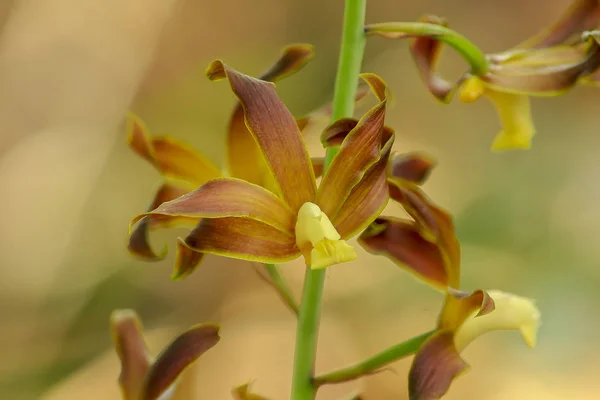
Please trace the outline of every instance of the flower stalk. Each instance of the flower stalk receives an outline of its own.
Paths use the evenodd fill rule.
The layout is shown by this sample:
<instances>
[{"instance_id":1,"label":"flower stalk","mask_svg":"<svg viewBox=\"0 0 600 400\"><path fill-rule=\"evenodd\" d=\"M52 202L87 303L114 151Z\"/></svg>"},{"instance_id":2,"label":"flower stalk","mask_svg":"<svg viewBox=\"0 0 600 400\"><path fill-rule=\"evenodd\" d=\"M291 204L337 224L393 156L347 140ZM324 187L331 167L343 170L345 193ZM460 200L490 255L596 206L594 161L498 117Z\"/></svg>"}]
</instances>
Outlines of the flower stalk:
<instances>
[{"instance_id":1,"label":"flower stalk","mask_svg":"<svg viewBox=\"0 0 600 400\"><path fill-rule=\"evenodd\" d=\"M316 356L318 333L326 271L323 269L315 270L307 266L297 326L294 367L291 400L314 400L318 386L314 382L314 367ZM364 24L366 9L366 0L346 0L345 5L342 39L334 93L332 117L332 121L352 116L354 109L355 99L366 39L364 32ZM325 171L339 151L339 147L328 147L326 151Z\"/></svg>"},{"instance_id":2,"label":"flower stalk","mask_svg":"<svg viewBox=\"0 0 600 400\"><path fill-rule=\"evenodd\" d=\"M379 23L368 25L365 29L366 35L378 35L393 38L407 37L406 38L423 36L427 37L431 37L450 46L462 56L470 65L472 74L479 76L488 72L489 66L489 62L484 52L464 36L457 32L442 25L425 22L391 22L387 23Z\"/></svg>"},{"instance_id":3,"label":"flower stalk","mask_svg":"<svg viewBox=\"0 0 600 400\"><path fill-rule=\"evenodd\" d=\"M353 380L365 375L375 373L379 371L388 364L413 354L418 350L421 346L436 331L431 331L414 337L390 347L374 355L369 358L350 366L316 377L314 382L319 386L325 384L341 383Z\"/></svg>"}]
</instances>

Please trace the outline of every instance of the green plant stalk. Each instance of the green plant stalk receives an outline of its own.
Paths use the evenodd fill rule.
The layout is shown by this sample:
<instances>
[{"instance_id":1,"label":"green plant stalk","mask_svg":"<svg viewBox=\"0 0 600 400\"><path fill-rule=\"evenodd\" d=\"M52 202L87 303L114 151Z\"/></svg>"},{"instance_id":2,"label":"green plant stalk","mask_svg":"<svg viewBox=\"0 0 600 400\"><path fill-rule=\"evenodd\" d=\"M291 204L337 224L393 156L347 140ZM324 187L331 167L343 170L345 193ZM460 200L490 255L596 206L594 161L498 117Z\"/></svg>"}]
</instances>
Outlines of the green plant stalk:
<instances>
[{"instance_id":1,"label":"green plant stalk","mask_svg":"<svg viewBox=\"0 0 600 400\"><path fill-rule=\"evenodd\" d=\"M314 400L318 386L314 382L314 370L323 291L326 274L325 270L313 270L308 266L306 270L297 328L294 367L292 383L292 400ZM365 45L364 24L366 9L366 0L345 0L345 6L342 39L337 73L336 78L332 114L332 121L353 115L355 98ZM339 151L339 148L331 147L326 150L325 171Z\"/></svg>"},{"instance_id":2,"label":"green plant stalk","mask_svg":"<svg viewBox=\"0 0 600 400\"><path fill-rule=\"evenodd\" d=\"M269 283L275 288L278 294L284 303L298 316L299 310L298 305L287 283L281 274L278 267L273 264L265 263L264 266L267 273L269 275L270 281Z\"/></svg>"},{"instance_id":3,"label":"green plant stalk","mask_svg":"<svg viewBox=\"0 0 600 400\"><path fill-rule=\"evenodd\" d=\"M319 386L325 384L341 383L352 380L364 375L373 373L390 363L415 353L420 347L435 331L430 331L393 346L369 358L351 366L334 371L315 378L315 383Z\"/></svg>"},{"instance_id":4,"label":"green plant stalk","mask_svg":"<svg viewBox=\"0 0 600 400\"><path fill-rule=\"evenodd\" d=\"M416 36L426 36L445 43L450 46L456 51L470 64L471 72L475 75L482 75L488 72L489 68L489 63L485 54L474 44L465 37L459 33L441 25L422 22L391 22L387 23L379 23L368 25L365 29L366 35L380 35L386 37L392 37L395 33L397 38L405 37L408 38Z\"/></svg>"}]
</instances>

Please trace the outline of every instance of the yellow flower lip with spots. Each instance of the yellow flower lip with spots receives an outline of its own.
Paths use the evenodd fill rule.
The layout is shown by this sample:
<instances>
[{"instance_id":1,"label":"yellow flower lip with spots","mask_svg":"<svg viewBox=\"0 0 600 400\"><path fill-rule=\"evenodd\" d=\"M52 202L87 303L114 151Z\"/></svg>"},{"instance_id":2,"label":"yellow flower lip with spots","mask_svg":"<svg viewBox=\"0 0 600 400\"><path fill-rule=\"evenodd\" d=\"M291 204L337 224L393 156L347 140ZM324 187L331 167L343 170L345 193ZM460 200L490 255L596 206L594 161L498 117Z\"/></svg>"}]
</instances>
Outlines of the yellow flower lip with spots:
<instances>
[{"instance_id":1,"label":"yellow flower lip with spots","mask_svg":"<svg viewBox=\"0 0 600 400\"><path fill-rule=\"evenodd\" d=\"M315 203L307 202L302 205L298 213L295 229L297 246L302 252L308 264L314 269L320 269L333 265L353 260L357 258L355 250L343 240L329 219Z\"/></svg>"}]
</instances>

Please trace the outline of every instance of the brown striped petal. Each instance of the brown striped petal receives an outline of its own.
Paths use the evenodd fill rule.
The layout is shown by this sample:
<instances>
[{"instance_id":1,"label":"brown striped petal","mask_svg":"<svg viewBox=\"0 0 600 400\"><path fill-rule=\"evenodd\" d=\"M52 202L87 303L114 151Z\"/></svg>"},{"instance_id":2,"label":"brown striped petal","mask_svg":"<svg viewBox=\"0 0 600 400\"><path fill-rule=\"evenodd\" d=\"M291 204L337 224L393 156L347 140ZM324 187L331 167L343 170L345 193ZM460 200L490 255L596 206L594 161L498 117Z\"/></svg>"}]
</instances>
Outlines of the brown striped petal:
<instances>
[{"instance_id":1,"label":"brown striped petal","mask_svg":"<svg viewBox=\"0 0 600 400\"><path fill-rule=\"evenodd\" d=\"M386 83L375 74L362 74L361 77L368 83L380 102L363 116L353 129L345 136L339 152L333 160L321 182L315 202L331 220L335 220L341 208L355 186L359 184L367 171L384 155L382 152L386 144L383 139L393 140L389 138L384 138L384 125L386 101Z\"/></svg>"},{"instance_id":2,"label":"brown striped petal","mask_svg":"<svg viewBox=\"0 0 600 400\"><path fill-rule=\"evenodd\" d=\"M158 399L171 389L183 372L204 353L218 343L220 339L218 326L213 324L200 324L189 329L178 337L169 345L165 349L157 358L149 370L138 400L154 400Z\"/></svg>"},{"instance_id":3,"label":"brown striped petal","mask_svg":"<svg viewBox=\"0 0 600 400\"><path fill-rule=\"evenodd\" d=\"M158 227L168 227L180 221L180 219L156 215L143 217L132 232L129 238L128 249L133 255L149 261L157 261L163 259L167 253L165 248L159 255L155 252L150 244L149 234L151 229ZM152 211L163 203L177 198L187 193L188 189L169 183L164 183L157 192L153 201L148 211Z\"/></svg>"},{"instance_id":4,"label":"brown striped petal","mask_svg":"<svg viewBox=\"0 0 600 400\"><path fill-rule=\"evenodd\" d=\"M188 182L196 186L200 185L209 180L221 176L220 171L203 155L188 145L173 138L169 137L152 137L144 123L140 118L132 114L128 114L128 142L131 148L142 157L154 165L161 174L166 177Z\"/></svg>"},{"instance_id":5,"label":"brown striped petal","mask_svg":"<svg viewBox=\"0 0 600 400\"><path fill-rule=\"evenodd\" d=\"M235 107L229 122L227 142L227 158L228 168L231 175L259 185L263 185L264 174L260 149L245 125L243 107L238 103ZM314 56L314 49L312 45L305 44L285 46L279 59L264 73L258 79L274 82L285 77L293 74L303 68Z\"/></svg>"},{"instance_id":6,"label":"brown striped petal","mask_svg":"<svg viewBox=\"0 0 600 400\"><path fill-rule=\"evenodd\" d=\"M487 89L499 92L544 96L560 94L568 90L576 84L578 80L592 74L600 68L600 33L589 33L585 38L587 44L580 58L576 60L570 59L562 63L542 63L538 64L517 62L513 64L509 62L491 66L490 72L481 76L480 79L484 82Z\"/></svg>"},{"instance_id":7,"label":"brown striped petal","mask_svg":"<svg viewBox=\"0 0 600 400\"><path fill-rule=\"evenodd\" d=\"M445 292L449 284L449 279L444 260L442 254L437 245L423 238L412 221L385 217L379 217L361 234L358 241L366 250L374 254L385 256L407 271L426 283L438 290Z\"/></svg>"},{"instance_id":8,"label":"brown striped petal","mask_svg":"<svg viewBox=\"0 0 600 400\"><path fill-rule=\"evenodd\" d=\"M409 182L396 179L388 179L391 198L400 203L410 216L415 220L417 229L423 238L437 245L443 257L446 268L448 280L448 285L455 288L459 287L460 277L460 246L456 236L452 217L448 212L437 205L416 185Z\"/></svg>"},{"instance_id":9,"label":"brown striped petal","mask_svg":"<svg viewBox=\"0 0 600 400\"><path fill-rule=\"evenodd\" d=\"M212 80L228 79L231 87L243 107L246 125L260 148L265 159L268 168L274 176L279 195L288 203L294 213L306 202L312 201L316 192L316 185L309 155L296 122L292 115L277 95L274 84L242 74L227 66L219 60L212 62L207 71L207 76Z\"/></svg>"},{"instance_id":10,"label":"brown striped petal","mask_svg":"<svg viewBox=\"0 0 600 400\"><path fill-rule=\"evenodd\" d=\"M536 35L517 46L517 48L525 49L534 48L545 48L556 45L573 41L578 41L581 34L585 31L597 28L600 24L600 2L597 0L575 0L556 22Z\"/></svg>"},{"instance_id":11,"label":"brown striped petal","mask_svg":"<svg viewBox=\"0 0 600 400\"><path fill-rule=\"evenodd\" d=\"M409 374L409 400L436 400L441 398L448 390L453 380L468 370L469 366L460 356L454 344L453 336L453 332L448 330L438 332L425 342L415 356Z\"/></svg>"},{"instance_id":12,"label":"brown striped petal","mask_svg":"<svg viewBox=\"0 0 600 400\"><path fill-rule=\"evenodd\" d=\"M412 39L410 46L411 53L419 71L421 78L429 90L437 99L447 102L452 96L452 94L455 89L455 85L442 78L437 72L437 66L443 43L431 37L423 36ZM445 19L431 15L421 17L420 22L433 23L447 27L448 23Z\"/></svg>"},{"instance_id":13,"label":"brown striped petal","mask_svg":"<svg viewBox=\"0 0 600 400\"><path fill-rule=\"evenodd\" d=\"M251 261L270 263L280 263L292 260L300 256L300 251L297 246L295 237L272 226L254 219L239 217L224 217L226 218L202 219L196 227L184 240L179 239L177 261L173 275L173 279L180 279L190 274L199 262L200 253L205 253Z\"/></svg>"},{"instance_id":14,"label":"brown striped petal","mask_svg":"<svg viewBox=\"0 0 600 400\"><path fill-rule=\"evenodd\" d=\"M133 219L132 225L147 215L158 216L164 219L171 217L201 218L244 217L260 221L271 225L277 229L286 232L293 233L295 221L295 216L286 204L272 193L261 187L236 178L220 178L208 182L197 189L174 200L162 204L153 211L139 215Z\"/></svg>"},{"instance_id":15,"label":"brown striped petal","mask_svg":"<svg viewBox=\"0 0 600 400\"><path fill-rule=\"evenodd\" d=\"M421 185L427 180L432 170L436 165L436 161L427 154L414 152L412 153L393 153L389 162L389 173L390 177L410 182Z\"/></svg>"},{"instance_id":16,"label":"brown striped petal","mask_svg":"<svg viewBox=\"0 0 600 400\"><path fill-rule=\"evenodd\" d=\"M388 127L384 127L383 138L382 137L383 145L380 159L366 171L359 183L354 187L339 210L335 218L332 222L343 239L348 239L354 236L363 230L373 222L381 213L387 204L389 197L389 193L387 181L387 170L389 157L394 140L394 131Z\"/></svg>"},{"instance_id":17,"label":"brown striped petal","mask_svg":"<svg viewBox=\"0 0 600 400\"><path fill-rule=\"evenodd\" d=\"M143 337L143 329L138 316L133 310L114 310L110 317L110 324L111 334L115 348L121 364L121 371L119 380L124 400L137 400L145 377L149 369L152 362L152 357L148 350Z\"/></svg>"}]
</instances>

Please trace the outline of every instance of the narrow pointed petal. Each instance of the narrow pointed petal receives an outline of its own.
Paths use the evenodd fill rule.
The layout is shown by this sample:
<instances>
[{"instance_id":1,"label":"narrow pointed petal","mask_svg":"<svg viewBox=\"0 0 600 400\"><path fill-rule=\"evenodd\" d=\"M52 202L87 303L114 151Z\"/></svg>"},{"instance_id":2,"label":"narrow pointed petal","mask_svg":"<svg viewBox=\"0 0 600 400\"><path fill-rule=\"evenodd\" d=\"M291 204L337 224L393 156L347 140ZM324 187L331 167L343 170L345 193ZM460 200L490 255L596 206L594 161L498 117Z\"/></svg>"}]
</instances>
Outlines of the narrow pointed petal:
<instances>
[{"instance_id":1,"label":"narrow pointed petal","mask_svg":"<svg viewBox=\"0 0 600 400\"><path fill-rule=\"evenodd\" d=\"M234 93L238 97L243 108L246 125L262 151L268 167L275 179L278 188L278 192L295 213L305 202L313 200L316 191L316 183L308 152L295 120L289 111L279 98L272 83L256 79L238 72L228 67L219 60L215 60L208 68L207 75L212 81L227 78Z\"/></svg>"},{"instance_id":2,"label":"narrow pointed petal","mask_svg":"<svg viewBox=\"0 0 600 400\"><path fill-rule=\"evenodd\" d=\"M334 225L343 239L349 239L365 229L379 216L388 203L389 197L389 193L387 181L387 171L389 159L394 140L394 131L384 126L384 131L382 140L384 144L381 150L381 156L379 160L369 168L360 181L352 190L339 210L333 222Z\"/></svg>"},{"instance_id":3,"label":"narrow pointed petal","mask_svg":"<svg viewBox=\"0 0 600 400\"><path fill-rule=\"evenodd\" d=\"M264 163L260 149L245 124L243 106L238 103L234 108L229 124L227 140L227 158L228 168L230 175L264 187ZM274 82L287 76L291 75L300 70L314 57L314 47L308 44L298 44L285 47L279 59L264 73L260 76L261 80Z\"/></svg>"},{"instance_id":4,"label":"narrow pointed petal","mask_svg":"<svg viewBox=\"0 0 600 400\"><path fill-rule=\"evenodd\" d=\"M271 263L280 263L292 260L300 256L300 251L296 245L296 241L293 232L282 231L272 226L254 219L234 217L211 219L202 219L194 230L180 244L200 253L206 253L251 261ZM176 264L174 276L178 277L183 272L188 275L190 271Z\"/></svg>"},{"instance_id":5,"label":"narrow pointed petal","mask_svg":"<svg viewBox=\"0 0 600 400\"><path fill-rule=\"evenodd\" d=\"M456 332L455 337L455 341L457 348L461 351L476 338L487 332L498 330L518 330L527 345L532 348L536 345L537 332L541 323L540 320L540 312L533 300L512 294L499 291L490 290L488 293L495 305L494 311L488 314L480 316L476 316L472 315L463 322Z\"/></svg>"},{"instance_id":6,"label":"narrow pointed petal","mask_svg":"<svg viewBox=\"0 0 600 400\"><path fill-rule=\"evenodd\" d=\"M489 294L482 290L477 290L471 293L449 288L444 306L438 322L438 328L455 330L459 328L466 319L473 317L479 317L488 314L494 310L495 304L493 300Z\"/></svg>"},{"instance_id":7,"label":"narrow pointed petal","mask_svg":"<svg viewBox=\"0 0 600 400\"><path fill-rule=\"evenodd\" d=\"M446 271L448 279L448 285L452 287L459 287L460 275L460 246L456 236L452 217L448 212L437 205L416 185L409 182L396 179L388 179L391 198L400 203L407 212L416 222L416 228L424 239L436 244L441 253L446 267Z\"/></svg>"},{"instance_id":8,"label":"narrow pointed petal","mask_svg":"<svg viewBox=\"0 0 600 400\"><path fill-rule=\"evenodd\" d=\"M150 244L149 234L151 229L160 226L162 227L169 226L173 223L178 221L173 218L161 218L161 216L146 216L140 220L136 227L132 232L129 238L128 249L133 255L149 261L157 261L163 259L167 253L165 248L159 255L154 251ZM153 201L148 211L152 211L163 203L177 198L187 193L188 189L168 183L164 183L157 192Z\"/></svg>"},{"instance_id":9,"label":"narrow pointed petal","mask_svg":"<svg viewBox=\"0 0 600 400\"><path fill-rule=\"evenodd\" d=\"M437 72L437 67L443 44L439 41L431 37L422 36L412 39L410 46L411 53L419 71L421 78L430 92L440 101L447 102L451 96L455 86L441 77ZM441 25L447 28L448 24L446 20L437 16L429 15L421 18L419 22L426 22Z\"/></svg>"},{"instance_id":10,"label":"narrow pointed petal","mask_svg":"<svg viewBox=\"0 0 600 400\"><path fill-rule=\"evenodd\" d=\"M389 174L391 178L403 180L420 185L424 184L428 178L432 170L436 165L436 161L427 154L414 152L415 153L396 153L392 154L389 164Z\"/></svg>"},{"instance_id":11,"label":"narrow pointed petal","mask_svg":"<svg viewBox=\"0 0 600 400\"><path fill-rule=\"evenodd\" d=\"M179 238L177 240L177 246L174 271L170 278L173 280L182 280L193 272L204 259L205 254L201 252L192 249L187 245L183 239Z\"/></svg>"},{"instance_id":12,"label":"narrow pointed petal","mask_svg":"<svg viewBox=\"0 0 600 400\"><path fill-rule=\"evenodd\" d=\"M110 317L111 334L121 365L121 371L119 380L124 400L137 400L146 375L152 362L152 358L144 341L142 325L136 313L132 310L114 310Z\"/></svg>"},{"instance_id":13,"label":"narrow pointed petal","mask_svg":"<svg viewBox=\"0 0 600 400\"><path fill-rule=\"evenodd\" d=\"M587 34L584 38L587 44L582 49L581 57L575 60L570 59L560 63L549 64L548 62L532 63L517 62L513 64L506 62L500 65L492 66L490 72L479 77L491 92L505 92L515 94L526 94L540 96L550 96L563 93L573 87L578 80L592 74L600 68L600 34L596 32Z\"/></svg>"},{"instance_id":14,"label":"narrow pointed petal","mask_svg":"<svg viewBox=\"0 0 600 400\"><path fill-rule=\"evenodd\" d=\"M417 229L411 221L384 217L380 217L361 234L358 241L366 250L374 254L385 256L407 271L426 283L438 290L445 292L449 284L449 279L444 260L438 246L423 238Z\"/></svg>"},{"instance_id":15,"label":"narrow pointed petal","mask_svg":"<svg viewBox=\"0 0 600 400\"><path fill-rule=\"evenodd\" d=\"M259 79L270 82L274 82L294 74L306 66L309 61L313 59L315 55L315 51L313 46L309 44L294 44L283 47L281 55L274 65L270 67L267 71L260 75Z\"/></svg>"},{"instance_id":16,"label":"narrow pointed petal","mask_svg":"<svg viewBox=\"0 0 600 400\"><path fill-rule=\"evenodd\" d=\"M142 214L134 219L132 223L148 215L153 216L159 216L164 219L171 217L203 218L242 217L259 221L268 224L281 231L293 233L295 217L289 208L276 195L261 187L236 178L220 178L208 182L197 189L174 200L162 204L156 209L148 213Z\"/></svg>"},{"instance_id":17,"label":"narrow pointed petal","mask_svg":"<svg viewBox=\"0 0 600 400\"><path fill-rule=\"evenodd\" d=\"M452 331L440 331L426 341L417 353L413 361L409 374L409 400L436 400L441 398L448 390L453 380L462 374L468 371L469 367L467 363L461 358L454 344L453 335Z\"/></svg>"},{"instance_id":18,"label":"narrow pointed petal","mask_svg":"<svg viewBox=\"0 0 600 400\"><path fill-rule=\"evenodd\" d=\"M153 364L147 375L139 400L154 400L158 399L174 385L179 377L185 370L189 366L208 350L218 343L220 339L218 326L213 324L201 324L191 328L179 336L161 353Z\"/></svg>"},{"instance_id":19,"label":"narrow pointed petal","mask_svg":"<svg viewBox=\"0 0 600 400\"><path fill-rule=\"evenodd\" d=\"M585 31L597 28L600 24L600 2L597 0L575 0L557 21L553 24L539 33L517 46L517 48L527 49L532 48L545 48L574 40L578 40L580 35Z\"/></svg>"},{"instance_id":20,"label":"narrow pointed petal","mask_svg":"<svg viewBox=\"0 0 600 400\"><path fill-rule=\"evenodd\" d=\"M321 182L315 202L330 219L335 220L340 209L353 189L362 179L365 174L382 156L382 150L384 146L384 125L386 101L386 83L375 74L364 74L360 76L368 83L380 102L363 116L358 123L347 135L344 139L339 152L332 162Z\"/></svg>"},{"instance_id":21,"label":"narrow pointed petal","mask_svg":"<svg viewBox=\"0 0 600 400\"><path fill-rule=\"evenodd\" d=\"M169 137L152 137L147 128L141 119L131 113L128 117L128 142L131 148L137 153L155 166L160 173L166 177L185 181L193 184L197 186L202 184L208 180L213 179L221 175L220 171L203 155L188 145Z\"/></svg>"},{"instance_id":22,"label":"narrow pointed petal","mask_svg":"<svg viewBox=\"0 0 600 400\"><path fill-rule=\"evenodd\" d=\"M233 389L232 394L235 400L268 400L267 398L250 392L250 384L245 384Z\"/></svg>"}]
</instances>

